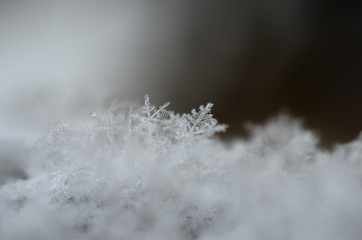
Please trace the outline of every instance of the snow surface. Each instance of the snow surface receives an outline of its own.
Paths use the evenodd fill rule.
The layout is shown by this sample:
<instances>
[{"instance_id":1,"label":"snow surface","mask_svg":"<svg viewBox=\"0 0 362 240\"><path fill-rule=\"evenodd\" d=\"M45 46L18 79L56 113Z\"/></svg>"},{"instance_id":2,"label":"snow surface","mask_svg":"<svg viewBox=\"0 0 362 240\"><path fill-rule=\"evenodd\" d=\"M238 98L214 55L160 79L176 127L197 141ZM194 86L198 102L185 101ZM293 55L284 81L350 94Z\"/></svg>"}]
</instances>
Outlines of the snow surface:
<instances>
[{"instance_id":1,"label":"snow surface","mask_svg":"<svg viewBox=\"0 0 362 240\"><path fill-rule=\"evenodd\" d=\"M117 103L113 104L107 113L92 113L88 120L75 125L60 119L49 132L30 148L18 142L13 142L3 139L0 144L0 239L54 240L73 239L150 239L154 240L171 239L243 239L247 240L272 239L329 239L362 239L362 136L350 143L336 146L332 151L323 151L318 146L318 139L314 133L303 128L301 122L282 114L261 125L249 125L250 137L229 142L220 141L214 134L225 130L226 126L218 123L211 114L212 103L182 115L166 110L167 104L157 108L151 105L147 95L142 108Z\"/></svg>"}]
</instances>

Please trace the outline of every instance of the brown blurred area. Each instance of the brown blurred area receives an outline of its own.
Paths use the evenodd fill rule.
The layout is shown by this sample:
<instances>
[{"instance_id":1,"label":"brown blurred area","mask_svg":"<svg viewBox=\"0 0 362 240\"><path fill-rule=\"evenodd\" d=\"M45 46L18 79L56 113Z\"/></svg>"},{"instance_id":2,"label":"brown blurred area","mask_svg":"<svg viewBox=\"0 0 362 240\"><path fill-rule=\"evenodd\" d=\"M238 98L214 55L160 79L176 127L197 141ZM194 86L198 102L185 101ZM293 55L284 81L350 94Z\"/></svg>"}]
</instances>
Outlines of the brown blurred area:
<instances>
[{"instance_id":1,"label":"brown blurred area","mask_svg":"<svg viewBox=\"0 0 362 240\"><path fill-rule=\"evenodd\" d=\"M164 55L155 52L154 59L165 65L154 67L162 70L149 75L150 79L158 78L163 89L163 93L155 92L157 101L171 100L173 109L183 112L209 101L215 103L214 114L219 121L229 124L228 136L246 135L242 124L246 122L260 123L283 110L294 116L304 119L304 124L321 135L322 145L329 147L338 142L345 142L356 138L362 129L362 10L360 1L317 1L244 1L196 1L188 7L193 10L188 12L180 46L165 56L172 60L176 52L177 66L173 65L163 59ZM146 85L149 90L153 87Z\"/></svg>"}]
</instances>

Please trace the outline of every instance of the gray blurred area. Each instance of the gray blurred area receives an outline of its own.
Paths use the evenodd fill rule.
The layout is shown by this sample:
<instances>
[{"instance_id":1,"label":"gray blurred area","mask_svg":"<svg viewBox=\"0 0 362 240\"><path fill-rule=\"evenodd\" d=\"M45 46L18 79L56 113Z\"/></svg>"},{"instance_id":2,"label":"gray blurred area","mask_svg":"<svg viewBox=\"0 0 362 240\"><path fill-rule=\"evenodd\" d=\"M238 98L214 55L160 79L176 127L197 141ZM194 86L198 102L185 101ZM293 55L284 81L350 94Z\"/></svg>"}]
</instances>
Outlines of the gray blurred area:
<instances>
[{"instance_id":1,"label":"gray blurred area","mask_svg":"<svg viewBox=\"0 0 362 240\"><path fill-rule=\"evenodd\" d=\"M155 104L171 101L170 108L178 112L186 112L208 102L215 102L214 115L220 121L229 125L228 136L237 136L245 134L242 124L246 122L261 122L283 110L305 120L305 125L319 133L325 146L330 146L335 143L349 141L356 137L362 129L362 66L362 7L360 1L291 0L287 1L248 0L228 1L184 0L162 1L158 0L88 1L31 1L1 0L0 5L0 129L1 139L36 139L61 116L65 119L87 118L90 112L106 106L114 99L141 102L144 95L148 93Z\"/></svg>"}]
</instances>

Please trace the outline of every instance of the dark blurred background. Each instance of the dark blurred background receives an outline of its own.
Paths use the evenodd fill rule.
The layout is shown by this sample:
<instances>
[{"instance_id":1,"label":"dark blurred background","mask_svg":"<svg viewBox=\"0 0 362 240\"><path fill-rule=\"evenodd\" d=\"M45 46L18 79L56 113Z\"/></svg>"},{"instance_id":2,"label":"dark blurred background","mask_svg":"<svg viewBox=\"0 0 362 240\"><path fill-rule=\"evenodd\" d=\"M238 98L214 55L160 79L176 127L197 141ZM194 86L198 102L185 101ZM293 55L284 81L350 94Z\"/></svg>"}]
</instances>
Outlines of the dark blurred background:
<instances>
[{"instance_id":1,"label":"dark blurred background","mask_svg":"<svg viewBox=\"0 0 362 240\"><path fill-rule=\"evenodd\" d=\"M244 135L243 123L250 122L260 123L284 110L297 117L304 119L305 125L319 133L324 146L331 146L335 143L349 141L358 136L362 128L362 1L292 0L238 0L218 1L208 0L78 1L2 1L0 3L0 48L1 106L5 114L0 121L9 136L15 132L8 129L16 129L18 133L26 131L28 126L33 125L40 129L48 125L59 115L69 117L88 114L94 107L106 106L113 99L141 101L144 94L148 93L155 104L171 101L171 109L180 112L186 112L208 102L215 103L213 114L220 121L229 125L228 136Z\"/></svg>"}]
</instances>

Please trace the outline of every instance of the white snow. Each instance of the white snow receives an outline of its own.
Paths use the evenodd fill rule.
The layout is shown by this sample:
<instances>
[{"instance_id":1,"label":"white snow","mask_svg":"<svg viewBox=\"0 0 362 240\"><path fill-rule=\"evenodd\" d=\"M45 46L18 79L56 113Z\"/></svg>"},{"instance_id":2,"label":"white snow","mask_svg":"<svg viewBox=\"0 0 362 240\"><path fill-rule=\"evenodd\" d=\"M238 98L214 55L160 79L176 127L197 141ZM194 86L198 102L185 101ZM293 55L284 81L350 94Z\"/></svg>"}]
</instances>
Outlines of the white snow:
<instances>
[{"instance_id":1,"label":"white snow","mask_svg":"<svg viewBox=\"0 0 362 240\"><path fill-rule=\"evenodd\" d=\"M60 119L46 135L40 138L32 147L4 138L1 143L0 154L0 239L8 240L17 239L37 240L48 239L156 239L243 239L247 240L268 239L317 239L321 240L358 239L362 237L362 137L350 143L337 146L332 151L323 151L318 146L318 139L314 133L303 128L300 121L282 114L261 125L250 126L250 137L229 142L220 141L214 134L225 130L225 126L218 123L210 114L212 103L183 116L166 110L167 104L158 108L151 105L147 96L144 107L137 110L121 104L114 104L107 113L92 113L90 119L74 125Z\"/></svg>"}]
</instances>

